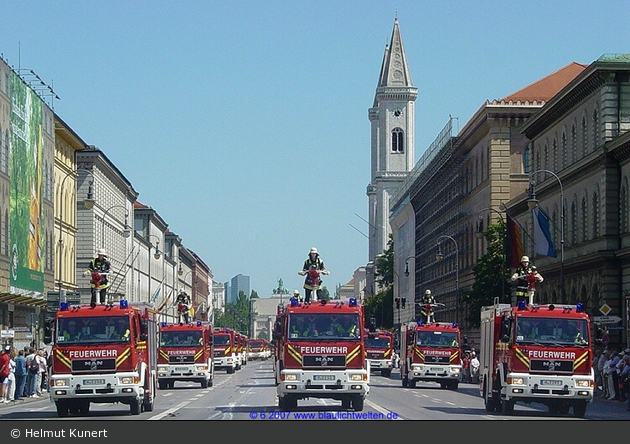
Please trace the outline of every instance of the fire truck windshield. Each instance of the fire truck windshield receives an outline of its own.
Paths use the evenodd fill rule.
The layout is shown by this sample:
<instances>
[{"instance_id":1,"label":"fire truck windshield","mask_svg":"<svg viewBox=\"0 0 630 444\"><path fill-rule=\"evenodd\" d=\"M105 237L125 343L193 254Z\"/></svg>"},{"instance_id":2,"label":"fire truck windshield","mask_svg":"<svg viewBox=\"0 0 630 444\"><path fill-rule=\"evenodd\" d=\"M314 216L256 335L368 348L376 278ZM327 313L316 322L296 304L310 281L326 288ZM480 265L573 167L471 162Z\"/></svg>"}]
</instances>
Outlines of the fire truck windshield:
<instances>
[{"instance_id":1,"label":"fire truck windshield","mask_svg":"<svg viewBox=\"0 0 630 444\"><path fill-rule=\"evenodd\" d=\"M62 317L58 319L57 324L56 341L58 345L70 345L85 344L106 343L129 342L130 338L130 325L129 318L124 316L106 316L101 317Z\"/></svg>"},{"instance_id":2,"label":"fire truck windshield","mask_svg":"<svg viewBox=\"0 0 630 444\"><path fill-rule=\"evenodd\" d=\"M160 331L160 346L170 347L169 346L175 347L184 346L197 346L202 344L202 332L197 330L193 331Z\"/></svg>"},{"instance_id":3,"label":"fire truck windshield","mask_svg":"<svg viewBox=\"0 0 630 444\"><path fill-rule=\"evenodd\" d=\"M221 346L230 345L230 335L224 334L215 334L213 340L213 344L216 346Z\"/></svg>"},{"instance_id":4,"label":"fire truck windshield","mask_svg":"<svg viewBox=\"0 0 630 444\"><path fill-rule=\"evenodd\" d=\"M289 322L288 326L290 339L303 339L307 338L314 341L329 340L342 340L347 341L360 339L359 315L354 313L344 314L334 314L324 313L310 314L294 313L289 316Z\"/></svg>"},{"instance_id":5,"label":"fire truck windshield","mask_svg":"<svg viewBox=\"0 0 630 444\"><path fill-rule=\"evenodd\" d=\"M418 331L416 338L416 345L431 347L458 347L458 334L455 332L429 331Z\"/></svg>"},{"instance_id":6,"label":"fire truck windshield","mask_svg":"<svg viewBox=\"0 0 630 444\"><path fill-rule=\"evenodd\" d=\"M365 346L369 348L390 348L390 346L391 342L389 338L377 337L371 338L367 335L365 338Z\"/></svg>"},{"instance_id":7,"label":"fire truck windshield","mask_svg":"<svg viewBox=\"0 0 630 444\"><path fill-rule=\"evenodd\" d=\"M516 321L516 343L523 344L530 344L534 343L562 345L572 345L587 346L589 338L588 331L588 325L586 319L569 319L555 318L533 317L518 317Z\"/></svg>"}]
</instances>

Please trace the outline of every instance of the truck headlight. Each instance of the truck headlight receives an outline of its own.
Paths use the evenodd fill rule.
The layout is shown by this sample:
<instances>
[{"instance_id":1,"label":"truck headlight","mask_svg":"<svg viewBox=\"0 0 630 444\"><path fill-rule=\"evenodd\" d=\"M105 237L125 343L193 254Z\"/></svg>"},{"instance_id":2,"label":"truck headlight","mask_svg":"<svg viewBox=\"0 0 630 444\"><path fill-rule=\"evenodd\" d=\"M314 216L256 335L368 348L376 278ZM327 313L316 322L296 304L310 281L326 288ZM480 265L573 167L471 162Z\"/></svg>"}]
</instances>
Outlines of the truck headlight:
<instances>
[{"instance_id":1,"label":"truck headlight","mask_svg":"<svg viewBox=\"0 0 630 444\"><path fill-rule=\"evenodd\" d=\"M298 379L296 374L285 374L284 376L284 380L287 381L297 381Z\"/></svg>"},{"instance_id":2,"label":"truck headlight","mask_svg":"<svg viewBox=\"0 0 630 444\"><path fill-rule=\"evenodd\" d=\"M362 374L350 374L349 377L350 381L363 381L364 379L364 375Z\"/></svg>"},{"instance_id":3,"label":"truck headlight","mask_svg":"<svg viewBox=\"0 0 630 444\"><path fill-rule=\"evenodd\" d=\"M199 365L201 366L196 366L197 371L206 371L208 370L208 366L206 365Z\"/></svg>"},{"instance_id":4,"label":"truck headlight","mask_svg":"<svg viewBox=\"0 0 630 444\"><path fill-rule=\"evenodd\" d=\"M525 383L525 382L524 378L520 377L515 377L509 378L508 376L507 381L507 383L513 385L524 385Z\"/></svg>"},{"instance_id":5,"label":"truck headlight","mask_svg":"<svg viewBox=\"0 0 630 444\"><path fill-rule=\"evenodd\" d=\"M55 379L54 382L53 386L55 387L59 387L68 386L69 384L67 379Z\"/></svg>"},{"instance_id":6,"label":"truck headlight","mask_svg":"<svg viewBox=\"0 0 630 444\"><path fill-rule=\"evenodd\" d=\"M165 366L158 366L157 369L158 372L167 372L167 367Z\"/></svg>"},{"instance_id":7,"label":"truck headlight","mask_svg":"<svg viewBox=\"0 0 630 444\"><path fill-rule=\"evenodd\" d=\"M589 388L591 385L591 381L589 380L576 380L576 387L583 388Z\"/></svg>"}]
</instances>

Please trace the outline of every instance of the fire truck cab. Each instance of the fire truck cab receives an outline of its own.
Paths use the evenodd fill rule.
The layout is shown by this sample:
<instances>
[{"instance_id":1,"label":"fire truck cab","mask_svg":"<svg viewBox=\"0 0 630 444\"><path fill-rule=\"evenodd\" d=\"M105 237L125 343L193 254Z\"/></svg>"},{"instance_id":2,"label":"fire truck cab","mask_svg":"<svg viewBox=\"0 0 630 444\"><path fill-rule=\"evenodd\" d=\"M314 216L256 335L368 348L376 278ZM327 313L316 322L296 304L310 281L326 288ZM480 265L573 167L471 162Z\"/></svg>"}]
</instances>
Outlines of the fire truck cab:
<instances>
[{"instance_id":1,"label":"fire truck cab","mask_svg":"<svg viewBox=\"0 0 630 444\"><path fill-rule=\"evenodd\" d=\"M570 305L548 305L528 304L523 300L515 306L499 303L496 299L494 305L483 307L481 311L480 385L479 389L487 411L496 411L508 415L512 415L516 401L527 404L533 402L546 405L550 413L564 415L572 409L574 417L584 417L588 403L592 401L594 386L593 355L590 319L582 304Z\"/></svg>"},{"instance_id":2,"label":"fire truck cab","mask_svg":"<svg viewBox=\"0 0 630 444\"><path fill-rule=\"evenodd\" d=\"M315 303L303 303L292 297L289 304L280 308L274 328L274 340L276 340L275 372L279 409L288 410L296 407L299 400L313 397L340 400L343 408L361 411L364 407L364 401L369 392L369 381L370 371L369 364L365 356L365 348L363 336L363 308L353 297L346 301L329 301L322 300Z\"/></svg>"},{"instance_id":3,"label":"fire truck cab","mask_svg":"<svg viewBox=\"0 0 630 444\"><path fill-rule=\"evenodd\" d=\"M370 364L370 368L372 372L380 372L382 376L390 377L394 364L393 358L394 354L394 337L391 332L378 329L373 331L367 330L364 333L364 338L366 350L366 356Z\"/></svg>"},{"instance_id":4,"label":"fire truck cab","mask_svg":"<svg viewBox=\"0 0 630 444\"><path fill-rule=\"evenodd\" d=\"M401 361L400 365L402 387L415 387L417 381L427 381L438 382L443 389L457 390L462 370L460 340L460 331L457 323L438 322L424 323L420 321L407 323L401 326Z\"/></svg>"},{"instance_id":5,"label":"fire truck cab","mask_svg":"<svg viewBox=\"0 0 630 444\"><path fill-rule=\"evenodd\" d=\"M110 304L91 307L87 305L70 305L66 302L61 302L57 311L46 327L45 343L52 343L52 366L50 372L50 400L55 404L59 417L66 417L69 413L86 415L89 411L91 403L121 403L129 406L131 414L137 415L143 411L153 411L157 386L156 368L157 364L157 333L156 314L151 305L140 303L129 304L125 299L118 304Z\"/></svg>"},{"instance_id":6,"label":"fire truck cab","mask_svg":"<svg viewBox=\"0 0 630 444\"><path fill-rule=\"evenodd\" d=\"M236 333L233 329L225 328L215 327L213 332L214 352L214 366L215 370L224 369L227 373L231 374L240 368L240 361L238 353L238 347L236 337Z\"/></svg>"},{"instance_id":7,"label":"fire truck cab","mask_svg":"<svg viewBox=\"0 0 630 444\"><path fill-rule=\"evenodd\" d=\"M213 386L214 372L213 341L213 330L211 325L202 321L186 324L170 324L165 322L161 323L159 331L158 366L158 384L160 389L173 388L176 381L188 381L200 383L202 389Z\"/></svg>"}]
</instances>

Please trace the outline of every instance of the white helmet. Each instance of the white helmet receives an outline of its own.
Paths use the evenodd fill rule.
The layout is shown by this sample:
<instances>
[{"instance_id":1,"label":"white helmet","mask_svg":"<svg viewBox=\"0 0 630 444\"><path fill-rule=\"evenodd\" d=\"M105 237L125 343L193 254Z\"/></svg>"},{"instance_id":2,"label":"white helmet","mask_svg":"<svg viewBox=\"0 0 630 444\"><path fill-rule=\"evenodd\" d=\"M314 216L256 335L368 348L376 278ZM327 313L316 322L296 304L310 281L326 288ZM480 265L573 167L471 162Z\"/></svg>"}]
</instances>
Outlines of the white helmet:
<instances>
[{"instance_id":1,"label":"white helmet","mask_svg":"<svg viewBox=\"0 0 630 444\"><path fill-rule=\"evenodd\" d=\"M98 250L97 255L100 255L107 256L106 251L104 248L102 248Z\"/></svg>"},{"instance_id":2,"label":"white helmet","mask_svg":"<svg viewBox=\"0 0 630 444\"><path fill-rule=\"evenodd\" d=\"M431 294L431 290L427 289L425 292L425 294L430 295Z\"/></svg>"},{"instance_id":3,"label":"white helmet","mask_svg":"<svg viewBox=\"0 0 630 444\"><path fill-rule=\"evenodd\" d=\"M300 295L300 291L296 289L295 289L293 293L295 295Z\"/></svg>"},{"instance_id":4,"label":"white helmet","mask_svg":"<svg viewBox=\"0 0 630 444\"><path fill-rule=\"evenodd\" d=\"M529 260L528 256L523 256L522 255L521 262L529 262Z\"/></svg>"},{"instance_id":5,"label":"white helmet","mask_svg":"<svg viewBox=\"0 0 630 444\"><path fill-rule=\"evenodd\" d=\"M310 250L309 254L313 253L317 254L318 252L316 247L312 247Z\"/></svg>"}]
</instances>

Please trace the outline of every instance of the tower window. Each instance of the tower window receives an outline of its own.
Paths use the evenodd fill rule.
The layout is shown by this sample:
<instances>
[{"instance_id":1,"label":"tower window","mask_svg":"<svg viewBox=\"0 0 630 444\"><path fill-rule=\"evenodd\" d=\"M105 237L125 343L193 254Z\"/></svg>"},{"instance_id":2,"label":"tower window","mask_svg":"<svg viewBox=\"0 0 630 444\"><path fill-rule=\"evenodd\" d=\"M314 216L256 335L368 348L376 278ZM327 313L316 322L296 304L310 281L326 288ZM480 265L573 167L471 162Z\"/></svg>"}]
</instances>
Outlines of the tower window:
<instances>
[{"instance_id":1,"label":"tower window","mask_svg":"<svg viewBox=\"0 0 630 444\"><path fill-rule=\"evenodd\" d=\"M392 131L392 152L400 152L400 153L404 152L404 133L402 129L400 128L394 128Z\"/></svg>"}]
</instances>

